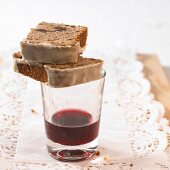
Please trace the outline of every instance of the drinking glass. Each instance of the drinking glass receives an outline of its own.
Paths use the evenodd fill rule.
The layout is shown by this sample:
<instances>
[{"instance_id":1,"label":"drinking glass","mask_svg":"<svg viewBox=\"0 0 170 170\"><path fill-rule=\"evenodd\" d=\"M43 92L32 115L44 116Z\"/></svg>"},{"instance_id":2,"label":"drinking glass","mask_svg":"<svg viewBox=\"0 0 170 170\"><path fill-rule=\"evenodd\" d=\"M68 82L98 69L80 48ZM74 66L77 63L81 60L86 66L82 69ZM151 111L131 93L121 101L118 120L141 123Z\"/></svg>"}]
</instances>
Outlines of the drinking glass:
<instances>
[{"instance_id":1,"label":"drinking glass","mask_svg":"<svg viewBox=\"0 0 170 170\"><path fill-rule=\"evenodd\" d=\"M43 106L44 117L46 136L46 142L48 153L55 159L62 161L77 161L89 158L94 154L95 154L98 142L99 127L100 123L100 118L102 105L102 101L104 85L105 77L106 73L103 69L101 79L77 85L68 87L58 88L51 87L45 84L41 83L41 87Z\"/></svg>"}]
</instances>

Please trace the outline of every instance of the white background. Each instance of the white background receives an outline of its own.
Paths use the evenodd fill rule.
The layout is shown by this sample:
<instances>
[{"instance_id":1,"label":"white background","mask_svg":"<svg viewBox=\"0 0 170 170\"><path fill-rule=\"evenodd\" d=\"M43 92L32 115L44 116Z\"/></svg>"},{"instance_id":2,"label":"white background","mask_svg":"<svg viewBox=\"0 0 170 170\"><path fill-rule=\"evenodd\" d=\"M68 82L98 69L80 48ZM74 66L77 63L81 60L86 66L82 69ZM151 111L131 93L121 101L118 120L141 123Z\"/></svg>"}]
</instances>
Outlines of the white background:
<instances>
[{"instance_id":1,"label":"white background","mask_svg":"<svg viewBox=\"0 0 170 170\"><path fill-rule=\"evenodd\" d=\"M97 55L114 50L109 54L115 56L114 49L123 44L125 46L133 51L134 50L145 53L157 53L162 64L166 66L170 65L170 57L169 59L170 51L170 0L26 0L0 0L0 54L4 52L19 46L20 40L25 37L30 28L35 26L39 22L43 21L58 22L73 24L87 25L89 29L88 44L86 54L90 54L93 50L93 55ZM7 85L7 91L11 92L10 89L12 86L10 84L10 88ZM162 156L156 157L163 160ZM143 163L141 160L140 163L143 167ZM6 81L8 82L6 76L4 76ZM6 108L11 111L11 107ZM117 134L121 135L122 137L122 132ZM150 164L150 158L147 163ZM31 95L34 93L29 93L27 94ZM101 51L98 54L97 51ZM97 57L103 57L102 55ZM31 104L28 101L27 104ZM119 141L119 138L115 139ZM120 144L120 141L116 142ZM116 120L121 120L117 118Z\"/></svg>"},{"instance_id":2,"label":"white background","mask_svg":"<svg viewBox=\"0 0 170 170\"><path fill-rule=\"evenodd\" d=\"M139 52L148 53L154 53L158 54L163 65L170 65L170 57L169 59L170 51L170 0L27 0L29 1L21 0L0 0L0 52L16 47L19 47L20 40L25 37L30 28L35 26L39 21L61 22L71 24L77 24L89 26L89 31L87 53L91 50L98 50L103 52L110 51L120 45L120 44Z\"/></svg>"}]
</instances>

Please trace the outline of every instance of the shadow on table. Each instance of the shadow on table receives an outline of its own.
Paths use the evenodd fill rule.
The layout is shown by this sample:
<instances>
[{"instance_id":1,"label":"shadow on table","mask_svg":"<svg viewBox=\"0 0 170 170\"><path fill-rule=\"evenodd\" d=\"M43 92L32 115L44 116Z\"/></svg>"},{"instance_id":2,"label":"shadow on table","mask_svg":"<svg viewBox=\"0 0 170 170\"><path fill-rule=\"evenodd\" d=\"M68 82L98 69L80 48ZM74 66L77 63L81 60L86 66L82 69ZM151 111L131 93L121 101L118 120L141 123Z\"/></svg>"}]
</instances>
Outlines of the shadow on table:
<instances>
[{"instance_id":1,"label":"shadow on table","mask_svg":"<svg viewBox=\"0 0 170 170\"><path fill-rule=\"evenodd\" d=\"M167 77L170 83L170 67L166 66L163 67L163 68Z\"/></svg>"}]
</instances>

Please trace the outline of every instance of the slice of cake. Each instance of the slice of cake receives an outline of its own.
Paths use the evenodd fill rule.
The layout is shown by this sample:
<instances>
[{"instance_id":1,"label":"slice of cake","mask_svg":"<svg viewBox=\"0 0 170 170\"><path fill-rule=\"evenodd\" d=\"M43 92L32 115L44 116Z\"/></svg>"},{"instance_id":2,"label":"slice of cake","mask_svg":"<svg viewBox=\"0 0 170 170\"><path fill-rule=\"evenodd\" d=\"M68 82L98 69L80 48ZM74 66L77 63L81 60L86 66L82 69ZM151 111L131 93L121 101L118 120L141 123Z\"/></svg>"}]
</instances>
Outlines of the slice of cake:
<instances>
[{"instance_id":1,"label":"slice of cake","mask_svg":"<svg viewBox=\"0 0 170 170\"><path fill-rule=\"evenodd\" d=\"M74 64L43 64L35 62L32 62L24 60L20 52L12 54L15 62L14 63L14 71L20 73L24 75L32 78L41 82L46 83L50 86L55 87L66 87L84 83L95 80L100 79L102 76L101 70L102 70L103 61L99 59L85 58L79 57L78 62Z\"/></svg>"},{"instance_id":2,"label":"slice of cake","mask_svg":"<svg viewBox=\"0 0 170 170\"><path fill-rule=\"evenodd\" d=\"M67 25L63 24L53 23L41 22L34 28L28 33L27 38L22 41L21 40L20 46L21 44L21 52L24 59L26 60L43 63L60 64L72 63L76 63L78 60L79 55L82 53L85 48L86 44L87 34L87 27L81 26Z\"/></svg>"}]
</instances>

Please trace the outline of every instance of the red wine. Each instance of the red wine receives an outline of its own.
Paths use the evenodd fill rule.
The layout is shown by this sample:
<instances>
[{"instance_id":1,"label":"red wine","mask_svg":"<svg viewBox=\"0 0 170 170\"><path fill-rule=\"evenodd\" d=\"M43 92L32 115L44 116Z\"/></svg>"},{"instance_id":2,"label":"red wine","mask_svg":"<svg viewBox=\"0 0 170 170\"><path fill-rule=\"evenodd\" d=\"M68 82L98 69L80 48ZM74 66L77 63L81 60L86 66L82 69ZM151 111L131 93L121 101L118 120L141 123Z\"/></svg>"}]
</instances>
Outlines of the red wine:
<instances>
[{"instance_id":1,"label":"red wine","mask_svg":"<svg viewBox=\"0 0 170 170\"><path fill-rule=\"evenodd\" d=\"M92 141L98 136L99 126L100 119L95 122L93 122L93 118L91 114L85 111L76 109L65 109L67 110L62 110L58 112L54 113L54 114L51 119L51 123L46 120L45 121L46 134L48 138L49 139L56 143L58 143L64 145L68 145L72 146L76 145L80 145L88 143Z\"/></svg>"}]
</instances>

